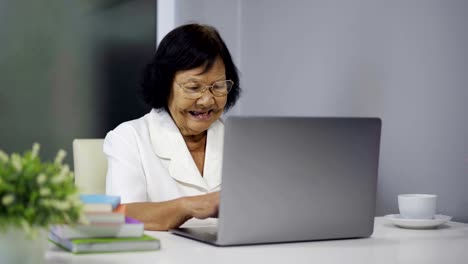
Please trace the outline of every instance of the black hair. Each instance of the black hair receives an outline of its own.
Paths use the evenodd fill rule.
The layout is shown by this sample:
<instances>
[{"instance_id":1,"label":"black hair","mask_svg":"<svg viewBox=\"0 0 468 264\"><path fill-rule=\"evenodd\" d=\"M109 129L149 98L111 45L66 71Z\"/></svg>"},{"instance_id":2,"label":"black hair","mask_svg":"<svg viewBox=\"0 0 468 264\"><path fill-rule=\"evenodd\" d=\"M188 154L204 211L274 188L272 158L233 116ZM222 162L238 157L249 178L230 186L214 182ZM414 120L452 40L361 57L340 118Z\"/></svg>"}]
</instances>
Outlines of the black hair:
<instances>
[{"instance_id":1,"label":"black hair","mask_svg":"<svg viewBox=\"0 0 468 264\"><path fill-rule=\"evenodd\" d=\"M240 95L239 79L237 69L233 62L229 51L226 45L216 29L212 26L196 24L187 24L176 28L167 34L160 43L150 63L145 68L143 72L142 89L142 97L146 104L155 109L164 109L168 112L168 103L169 97L176 72L204 66L204 72L210 70L218 56L224 61L226 75L226 79L234 81L232 89L228 95L225 110L227 111L234 106Z\"/></svg>"}]
</instances>

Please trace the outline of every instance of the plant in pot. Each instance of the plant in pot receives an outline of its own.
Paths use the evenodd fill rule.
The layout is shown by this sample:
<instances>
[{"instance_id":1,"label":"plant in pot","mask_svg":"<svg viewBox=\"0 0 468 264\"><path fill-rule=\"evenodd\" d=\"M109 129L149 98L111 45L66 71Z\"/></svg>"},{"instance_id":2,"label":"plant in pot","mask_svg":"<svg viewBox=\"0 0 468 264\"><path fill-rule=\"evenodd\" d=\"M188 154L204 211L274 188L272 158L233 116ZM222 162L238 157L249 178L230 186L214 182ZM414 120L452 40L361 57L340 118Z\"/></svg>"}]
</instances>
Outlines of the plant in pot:
<instances>
[{"instance_id":1,"label":"plant in pot","mask_svg":"<svg viewBox=\"0 0 468 264\"><path fill-rule=\"evenodd\" d=\"M66 154L64 150L59 151L53 162L42 162L39 156L39 144L35 143L32 148L21 155L17 153L8 155L0 149L0 263L40 263L44 261L44 255L47 245L47 230L51 224L76 224L81 217L82 205L80 201L78 189L74 186L73 175L68 165L62 163Z\"/></svg>"}]
</instances>

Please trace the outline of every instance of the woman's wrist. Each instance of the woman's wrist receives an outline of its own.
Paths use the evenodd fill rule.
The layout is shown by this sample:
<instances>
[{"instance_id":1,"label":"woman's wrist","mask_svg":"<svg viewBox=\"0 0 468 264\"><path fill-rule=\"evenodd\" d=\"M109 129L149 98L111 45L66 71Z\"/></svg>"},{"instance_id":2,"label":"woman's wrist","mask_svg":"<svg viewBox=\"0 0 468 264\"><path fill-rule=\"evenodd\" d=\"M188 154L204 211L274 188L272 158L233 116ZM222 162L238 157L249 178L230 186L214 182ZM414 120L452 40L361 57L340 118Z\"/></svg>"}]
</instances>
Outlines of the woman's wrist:
<instances>
[{"instance_id":1,"label":"woman's wrist","mask_svg":"<svg viewBox=\"0 0 468 264\"><path fill-rule=\"evenodd\" d=\"M185 220L186 221L193 217L193 208L192 203L189 197L183 197L176 199L177 203L177 207L180 208L180 212L181 218Z\"/></svg>"}]
</instances>

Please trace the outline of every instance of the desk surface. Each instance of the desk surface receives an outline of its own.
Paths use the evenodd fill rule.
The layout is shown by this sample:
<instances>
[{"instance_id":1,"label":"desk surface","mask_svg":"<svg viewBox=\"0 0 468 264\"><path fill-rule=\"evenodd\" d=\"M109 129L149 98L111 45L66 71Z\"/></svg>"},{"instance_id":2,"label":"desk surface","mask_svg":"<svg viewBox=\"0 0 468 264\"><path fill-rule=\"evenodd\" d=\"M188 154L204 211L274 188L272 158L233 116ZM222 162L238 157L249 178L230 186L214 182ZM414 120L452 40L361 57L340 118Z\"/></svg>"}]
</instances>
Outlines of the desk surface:
<instances>
[{"instance_id":1,"label":"desk surface","mask_svg":"<svg viewBox=\"0 0 468 264\"><path fill-rule=\"evenodd\" d=\"M169 263L174 264L181 263L185 264L196 263L288 263L420 263L428 264L433 263L441 264L450 263L468 263L468 224L450 222L436 229L428 230L416 230L404 229L393 226L388 220L382 217L376 217L374 233L370 238L359 239L309 242L232 247L216 247L181 237L176 236L166 232L145 232L160 239L162 244L161 250L148 252L76 255L71 254L51 245L46 255L47 263Z\"/></svg>"}]
</instances>

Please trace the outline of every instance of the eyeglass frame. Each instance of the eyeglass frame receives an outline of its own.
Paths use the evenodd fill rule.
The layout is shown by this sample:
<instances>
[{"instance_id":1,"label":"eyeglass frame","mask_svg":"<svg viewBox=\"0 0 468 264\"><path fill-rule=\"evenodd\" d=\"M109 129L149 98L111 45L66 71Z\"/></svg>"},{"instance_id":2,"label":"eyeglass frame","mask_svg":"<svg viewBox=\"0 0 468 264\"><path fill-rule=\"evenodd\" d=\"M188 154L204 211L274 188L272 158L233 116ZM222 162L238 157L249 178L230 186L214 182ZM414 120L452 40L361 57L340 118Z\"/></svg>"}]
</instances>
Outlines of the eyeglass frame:
<instances>
[{"instance_id":1,"label":"eyeglass frame","mask_svg":"<svg viewBox=\"0 0 468 264\"><path fill-rule=\"evenodd\" d=\"M228 95L235 83L231 80L220 80L214 82L210 85L205 85L199 84L204 87L203 88L198 96L193 97L189 97L189 92L187 92L187 90L188 88L183 84L178 83L180 82L174 81L184 92L184 94L188 96L188 98L193 99L197 99L203 96L207 89L208 90L209 90L212 95L216 97L222 97ZM231 86L227 85L227 87L230 87L227 92L226 94L218 95L215 94L212 89L216 82L217 83L219 82L226 82L226 84L231 83Z\"/></svg>"}]
</instances>

